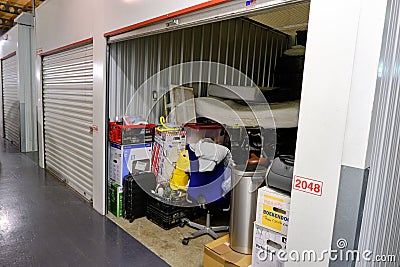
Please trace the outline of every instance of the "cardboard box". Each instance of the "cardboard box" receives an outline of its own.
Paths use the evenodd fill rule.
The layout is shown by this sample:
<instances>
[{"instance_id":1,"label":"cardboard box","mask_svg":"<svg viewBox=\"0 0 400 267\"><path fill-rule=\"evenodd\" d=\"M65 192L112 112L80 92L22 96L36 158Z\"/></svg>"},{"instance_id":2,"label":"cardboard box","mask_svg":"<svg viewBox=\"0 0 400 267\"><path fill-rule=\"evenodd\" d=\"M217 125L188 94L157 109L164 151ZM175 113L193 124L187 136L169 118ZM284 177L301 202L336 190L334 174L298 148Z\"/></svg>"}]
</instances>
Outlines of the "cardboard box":
<instances>
[{"instance_id":1,"label":"cardboard box","mask_svg":"<svg viewBox=\"0 0 400 267\"><path fill-rule=\"evenodd\" d=\"M275 231L284 235L287 235L288 230L289 218L290 201L291 199L289 195L279 190L270 188L265 185L258 190L257 210L256 217L256 222L263 226L267 228Z\"/></svg>"},{"instance_id":2,"label":"cardboard box","mask_svg":"<svg viewBox=\"0 0 400 267\"><path fill-rule=\"evenodd\" d=\"M109 178L116 182L118 184L123 186L123 178L131 173L142 171L150 171L151 162L150 162L152 150L152 144L148 143L144 144L124 145L120 145L115 143L111 143L110 167L109 170Z\"/></svg>"},{"instance_id":3,"label":"cardboard box","mask_svg":"<svg viewBox=\"0 0 400 267\"><path fill-rule=\"evenodd\" d=\"M204 246L204 261L203 266L206 267L248 267L251 263L251 255L242 254L234 251L230 248L229 243L229 235L225 235L209 243Z\"/></svg>"},{"instance_id":4,"label":"cardboard box","mask_svg":"<svg viewBox=\"0 0 400 267\"><path fill-rule=\"evenodd\" d=\"M286 236L276 232L268 229L262 226L255 222L254 225L253 237L252 260L252 267L266 267L264 266L273 267L284 267L284 262L279 259L284 255L279 255L280 250L286 251L286 243L287 241Z\"/></svg>"},{"instance_id":5,"label":"cardboard box","mask_svg":"<svg viewBox=\"0 0 400 267\"><path fill-rule=\"evenodd\" d=\"M109 204L109 211L117 217L122 217L123 213L122 207L123 199L123 187L112 181L110 181L109 186L109 192L108 196Z\"/></svg>"}]
</instances>

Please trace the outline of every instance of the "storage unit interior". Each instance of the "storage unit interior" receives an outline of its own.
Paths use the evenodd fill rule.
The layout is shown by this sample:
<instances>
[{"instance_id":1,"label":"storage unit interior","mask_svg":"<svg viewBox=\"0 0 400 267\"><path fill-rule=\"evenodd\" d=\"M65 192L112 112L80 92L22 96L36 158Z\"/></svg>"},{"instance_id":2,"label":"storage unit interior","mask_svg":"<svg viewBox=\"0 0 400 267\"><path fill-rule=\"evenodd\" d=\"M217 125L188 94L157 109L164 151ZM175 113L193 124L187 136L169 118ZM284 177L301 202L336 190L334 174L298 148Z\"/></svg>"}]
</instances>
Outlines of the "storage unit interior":
<instances>
[{"instance_id":1,"label":"storage unit interior","mask_svg":"<svg viewBox=\"0 0 400 267\"><path fill-rule=\"evenodd\" d=\"M277 155L294 154L296 139L298 110L300 98L304 57L304 48L306 41L309 7L309 1L303 1L299 3L277 7L254 13L250 8L247 15L183 28L178 25L167 26L163 32L143 33L130 39L109 43L109 75L108 79L109 95L109 120L114 122L117 116L130 115L141 116L152 123L158 123L158 118L166 112L164 93L174 87L179 86L193 88L194 99L213 97L207 89L212 85L221 85L259 88L270 105L271 110L283 103L291 103L292 113L288 124L281 127L277 124ZM202 246L212 238L205 236L194 240L187 246L182 246L181 242L182 234L189 231L189 228L176 228L166 231L147 223L146 219L138 219L131 224L125 220L111 215L112 219L173 266L186 266L188 258L193 259L193 265L202 261ZM165 240L166 245L158 246L160 240ZM197 120L200 117L196 106ZM229 215L221 220L229 219ZM218 118L211 118L218 122Z\"/></svg>"}]
</instances>

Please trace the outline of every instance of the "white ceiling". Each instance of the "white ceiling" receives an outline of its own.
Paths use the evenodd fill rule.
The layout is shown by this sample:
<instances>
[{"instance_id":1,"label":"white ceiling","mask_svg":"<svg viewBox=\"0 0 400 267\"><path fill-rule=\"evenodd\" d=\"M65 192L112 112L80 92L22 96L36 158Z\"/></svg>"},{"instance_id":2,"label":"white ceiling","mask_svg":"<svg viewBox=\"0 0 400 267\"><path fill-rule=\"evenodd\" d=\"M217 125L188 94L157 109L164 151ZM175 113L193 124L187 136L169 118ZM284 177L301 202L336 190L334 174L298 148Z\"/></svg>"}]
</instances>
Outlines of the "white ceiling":
<instances>
[{"instance_id":1,"label":"white ceiling","mask_svg":"<svg viewBox=\"0 0 400 267\"><path fill-rule=\"evenodd\" d=\"M307 3L296 4L289 6L277 8L269 11L265 13L259 14L253 16L249 16L248 18L263 24L280 31L290 35L295 35L296 31L303 30L307 30L308 26L309 15L310 3L306 2Z\"/></svg>"}]
</instances>

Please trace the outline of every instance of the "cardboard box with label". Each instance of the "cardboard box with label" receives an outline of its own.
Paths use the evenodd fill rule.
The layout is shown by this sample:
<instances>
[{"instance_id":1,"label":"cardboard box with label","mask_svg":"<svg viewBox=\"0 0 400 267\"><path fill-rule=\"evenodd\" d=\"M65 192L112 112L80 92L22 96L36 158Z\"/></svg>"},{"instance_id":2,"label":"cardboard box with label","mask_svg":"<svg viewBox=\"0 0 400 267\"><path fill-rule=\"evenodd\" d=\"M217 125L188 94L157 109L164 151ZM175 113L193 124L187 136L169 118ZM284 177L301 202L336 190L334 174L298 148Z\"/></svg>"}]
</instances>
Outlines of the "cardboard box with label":
<instances>
[{"instance_id":1,"label":"cardboard box with label","mask_svg":"<svg viewBox=\"0 0 400 267\"><path fill-rule=\"evenodd\" d=\"M253 239L252 260L252 267L266 267L264 266L272 267L283 267L285 262L281 260L286 256L282 252L286 251L286 245L287 241L286 236L266 228L262 226L257 223L254 223Z\"/></svg>"},{"instance_id":2,"label":"cardboard box with label","mask_svg":"<svg viewBox=\"0 0 400 267\"><path fill-rule=\"evenodd\" d=\"M265 186L258 189L257 209L256 218L256 222L265 227L272 230L287 236L288 229L289 219L290 200L291 201L290 195L287 194L279 190L270 188Z\"/></svg>"},{"instance_id":3,"label":"cardboard box with label","mask_svg":"<svg viewBox=\"0 0 400 267\"><path fill-rule=\"evenodd\" d=\"M248 267L251 263L251 255L242 254L234 251L230 248L229 241L229 235L225 235L209 243L204 246L204 262L203 266L206 267Z\"/></svg>"},{"instance_id":4,"label":"cardboard box with label","mask_svg":"<svg viewBox=\"0 0 400 267\"><path fill-rule=\"evenodd\" d=\"M123 178L129 174L132 173L145 171L146 172L150 171L150 162L152 150L152 144L148 143L143 144L125 145L120 145L115 143L111 143L111 152L110 161L109 178L116 182L119 185L123 186Z\"/></svg>"},{"instance_id":5,"label":"cardboard box with label","mask_svg":"<svg viewBox=\"0 0 400 267\"><path fill-rule=\"evenodd\" d=\"M109 207L109 211L117 217L122 217L122 212L123 212L122 208L123 198L123 187L116 183L112 181L109 184L108 196L109 204L108 202Z\"/></svg>"}]
</instances>

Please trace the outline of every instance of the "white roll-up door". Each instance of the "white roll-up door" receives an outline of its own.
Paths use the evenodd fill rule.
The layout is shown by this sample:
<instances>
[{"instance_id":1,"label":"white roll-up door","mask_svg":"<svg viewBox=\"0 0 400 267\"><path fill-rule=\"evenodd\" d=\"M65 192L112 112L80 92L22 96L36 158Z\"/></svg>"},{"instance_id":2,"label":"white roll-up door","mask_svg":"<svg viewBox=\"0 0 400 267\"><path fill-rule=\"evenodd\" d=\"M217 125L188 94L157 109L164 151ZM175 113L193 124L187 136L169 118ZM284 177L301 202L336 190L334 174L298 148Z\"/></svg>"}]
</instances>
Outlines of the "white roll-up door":
<instances>
[{"instance_id":1,"label":"white roll-up door","mask_svg":"<svg viewBox=\"0 0 400 267\"><path fill-rule=\"evenodd\" d=\"M18 56L14 55L6 59L2 60L2 74L3 96L3 121L4 137L15 145L20 149L20 107L18 97L18 70L17 57Z\"/></svg>"},{"instance_id":2,"label":"white roll-up door","mask_svg":"<svg viewBox=\"0 0 400 267\"><path fill-rule=\"evenodd\" d=\"M92 132L89 130L93 123L93 48L92 44L86 45L43 57L42 65L43 73L43 97L44 119L45 167L88 199L92 200L93 182L93 143Z\"/></svg>"}]
</instances>

